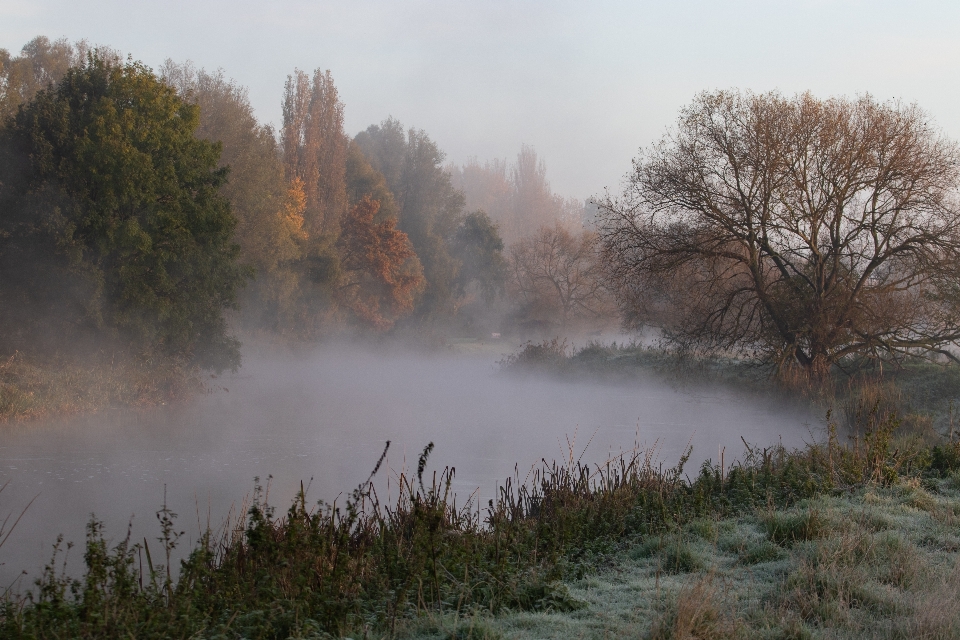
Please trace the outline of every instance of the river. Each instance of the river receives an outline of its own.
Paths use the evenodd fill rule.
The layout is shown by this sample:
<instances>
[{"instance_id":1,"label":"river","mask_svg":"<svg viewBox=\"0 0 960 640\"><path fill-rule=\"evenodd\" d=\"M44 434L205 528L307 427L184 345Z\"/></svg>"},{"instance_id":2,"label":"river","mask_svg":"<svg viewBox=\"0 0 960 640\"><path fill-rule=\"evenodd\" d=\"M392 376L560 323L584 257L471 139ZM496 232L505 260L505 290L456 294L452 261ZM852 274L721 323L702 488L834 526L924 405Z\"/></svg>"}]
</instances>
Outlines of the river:
<instances>
[{"instance_id":1,"label":"river","mask_svg":"<svg viewBox=\"0 0 960 640\"><path fill-rule=\"evenodd\" d=\"M108 538L119 541L132 521L134 539L155 539L160 530L154 515L165 499L186 533L180 546L190 547L207 523L217 526L251 494L255 476L270 484L270 500L282 512L302 482L311 484L308 498L330 500L347 493L367 477L388 439L393 443L381 479L395 478L400 469L415 467L419 453L429 441L436 444L428 469L456 466L455 489L461 500L475 491L484 503L504 479L519 470L521 477L542 459L564 459L571 452L594 464L633 446L657 447L657 457L673 465L689 443L694 447L693 465L726 447L726 462L743 452L742 439L765 446L781 441L787 446L799 446L821 427L818 418L806 411L729 388L671 384L656 378L606 383L500 373L493 351L470 355L447 353L425 355L402 351L327 347L301 351L248 349L242 370L210 380L211 392L184 403L145 410L119 410L49 422L0 425L0 483L10 481L0 496L0 518L17 513L32 499L36 498L0 551L0 589L26 571L20 584L27 587L49 559L57 535L81 544L90 514L104 521ZM68 568L76 573L82 562L82 545L71 550Z\"/></svg>"}]
</instances>

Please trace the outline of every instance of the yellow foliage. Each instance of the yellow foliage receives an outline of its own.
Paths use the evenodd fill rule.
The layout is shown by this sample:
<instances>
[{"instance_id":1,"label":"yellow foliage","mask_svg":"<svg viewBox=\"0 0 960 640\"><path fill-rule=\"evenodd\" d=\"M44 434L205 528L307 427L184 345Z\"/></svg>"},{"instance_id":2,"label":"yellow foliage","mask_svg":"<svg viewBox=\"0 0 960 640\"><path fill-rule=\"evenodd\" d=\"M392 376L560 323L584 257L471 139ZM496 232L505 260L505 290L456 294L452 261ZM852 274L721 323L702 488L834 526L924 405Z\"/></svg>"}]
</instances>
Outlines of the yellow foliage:
<instances>
[{"instance_id":1,"label":"yellow foliage","mask_svg":"<svg viewBox=\"0 0 960 640\"><path fill-rule=\"evenodd\" d=\"M303 229L304 221L304 212L306 208L306 198L303 181L298 177L294 177L286 192L281 213L280 212L283 228L289 237L298 240L303 240L307 239L307 232Z\"/></svg>"}]
</instances>

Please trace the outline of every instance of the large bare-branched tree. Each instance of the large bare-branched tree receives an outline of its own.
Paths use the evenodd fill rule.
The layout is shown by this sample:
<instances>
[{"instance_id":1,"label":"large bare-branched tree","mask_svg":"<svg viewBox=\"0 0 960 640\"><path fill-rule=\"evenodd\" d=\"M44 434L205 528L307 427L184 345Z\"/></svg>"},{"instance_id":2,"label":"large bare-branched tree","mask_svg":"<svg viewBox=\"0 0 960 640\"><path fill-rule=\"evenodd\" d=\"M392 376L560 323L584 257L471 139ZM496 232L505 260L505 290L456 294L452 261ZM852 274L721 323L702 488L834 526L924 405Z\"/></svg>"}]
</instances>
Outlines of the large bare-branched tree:
<instances>
[{"instance_id":1,"label":"large bare-branched tree","mask_svg":"<svg viewBox=\"0 0 960 640\"><path fill-rule=\"evenodd\" d=\"M872 98L820 100L807 93L789 99L779 94L703 93L681 113L677 128L636 160L621 197L608 197L603 204L602 238L623 313L629 323L658 325L674 344L702 349L735 351L756 355L779 366L795 364L818 379L849 357L897 357L913 353L945 353L960 339L960 207L958 201L960 154L956 145L942 136L918 107L878 102Z\"/></svg>"}]
</instances>

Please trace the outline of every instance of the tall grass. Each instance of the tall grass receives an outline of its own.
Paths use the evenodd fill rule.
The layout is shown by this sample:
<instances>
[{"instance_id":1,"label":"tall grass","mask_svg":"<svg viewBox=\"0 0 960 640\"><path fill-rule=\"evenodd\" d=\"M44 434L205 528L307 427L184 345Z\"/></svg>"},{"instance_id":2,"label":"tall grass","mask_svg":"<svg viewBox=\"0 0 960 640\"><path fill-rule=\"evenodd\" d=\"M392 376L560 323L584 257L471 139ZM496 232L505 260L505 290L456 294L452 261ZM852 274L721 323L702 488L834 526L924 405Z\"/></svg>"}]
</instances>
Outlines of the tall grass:
<instances>
[{"instance_id":1,"label":"tall grass","mask_svg":"<svg viewBox=\"0 0 960 640\"><path fill-rule=\"evenodd\" d=\"M458 503L450 488L455 470L427 471L432 444L421 453L415 473L401 474L399 497L388 505L381 502L372 479L380 467L342 503L310 505L303 490L285 512L277 513L259 488L243 520L206 533L181 566L176 580L168 565L179 536L174 515L165 506L158 514L162 531L157 542L125 540L109 548L98 521L89 523L84 555L85 571L80 580L68 577L57 554L29 592L7 596L0 611L0 636L7 638L235 637L262 638L398 635L411 620L428 615L476 616L480 612L573 610L581 606L561 581L586 574L626 541L673 532L690 523L789 507L811 496L916 478L947 475L960 467L960 444L946 443L933 447L894 438L896 416L872 416L871 428L856 442L841 442L833 428L827 441L799 450L748 448L743 460L724 470L708 461L690 478L686 472L689 453L673 468L662 468L649 452L635 451L592 467L571 459L543 466L522 482L519 477L505 483L483 511L472 502ZM770 519L768 536L778 544L815 537L816 517Z\"/></svg>"},{"instance_id":2,"label":"tall grass","mask_svg":"<svg viewBox=\"0 0 960 640\"><path fill-rule=\"evenodd\" d=\"M32 420L51 416L95 411L114 406L152 406L183 398L203 388L198 371L183 361L169 358L146 359L100 353L81 361L65 357L29 357L18 351L8 357L0 358L0 422L7 420Z\"/></svg>"}]
</instances>

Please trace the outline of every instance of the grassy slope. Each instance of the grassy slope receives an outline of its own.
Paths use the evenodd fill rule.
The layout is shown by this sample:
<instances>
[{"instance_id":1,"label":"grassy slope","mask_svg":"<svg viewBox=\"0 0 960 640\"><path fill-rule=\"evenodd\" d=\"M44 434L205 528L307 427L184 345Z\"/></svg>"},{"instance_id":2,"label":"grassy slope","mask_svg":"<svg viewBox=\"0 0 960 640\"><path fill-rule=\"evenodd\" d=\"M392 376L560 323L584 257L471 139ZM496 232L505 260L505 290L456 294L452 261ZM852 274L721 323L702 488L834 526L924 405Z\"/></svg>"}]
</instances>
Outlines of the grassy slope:
<instances>
[{"instance_id":1,"label":"grassy slope","mask_svg":"<svg viewBox=\"0 0 960 640\"><path fill-rule=\"evenodd\" d=\"M407 629L410 638L531 638L960 638L960 476L955 476L921 485L915 479L886 488L872 487L848 495L808 498L789 510L760 511L743 517L716 520L700 519L667 533L626 542L594 574L568 582L569 592L583 607L567 612L518 612L495 616L430 616Z\"/></svg>"},{"instance_id":2,"label":"grassy slope","mask_svg":"<svg viewBox=\"0 0 960 640\"><path fill-rule=\"evenodd\" d=\"M774 506L735 518L699 519L664 534L627 540L589 577L565 582L571 597L583 605L573 611L515 612L497 616L433 616L409 628L410 637L553 638L649 637L653 638L960 638L960 474L940 479L909 477L885 487L872 484L847 492L818 495L785 510ZM960 393L960 369L917 361L901 369L888 369L882 382L867 376L837 379L834 386L809 399L835 409L836 418L852 430L862 429L871 412L899 412L900 434L931 441L954 431L954 400ZM736 383L771 390L762 370L715 361L680 363L657 349L593 345L572 354L557 340L529 345L503 362L507 369L549 371L563 375L630 377L655 371L682 380Z\"/></svg>"}]
</instances>

